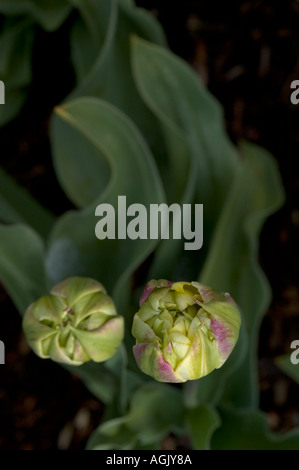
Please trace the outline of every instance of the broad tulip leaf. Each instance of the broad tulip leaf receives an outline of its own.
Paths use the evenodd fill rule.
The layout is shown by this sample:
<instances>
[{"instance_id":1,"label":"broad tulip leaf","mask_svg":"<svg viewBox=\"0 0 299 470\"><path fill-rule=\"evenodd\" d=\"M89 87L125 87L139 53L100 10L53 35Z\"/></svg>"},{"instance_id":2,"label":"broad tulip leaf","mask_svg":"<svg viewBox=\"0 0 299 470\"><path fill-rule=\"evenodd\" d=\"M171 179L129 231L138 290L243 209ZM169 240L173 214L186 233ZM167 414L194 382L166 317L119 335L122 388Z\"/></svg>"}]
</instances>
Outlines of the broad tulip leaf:
<instances>
[{"instance_id":1,"label":"broad tulip leaf","mask_svg":"<svg viewBox=\"0 0 299 470\"><path fill-rule=\"evenodd\" d=\"M161 149L158 129L154 119L143 103L137 92L132 76L130 65L130 34L137 31L144 36L156 41L163 42L164 38L159 26L150 15L125 2L115 0L108 2L102 0L92 3L84 0L80 1L73 0L73 5L77 7L82 17L75 23L73 31L72 55L76 72L80 80L77 86L67 98L67 102L81 96L88 96L97 97L113 104L132 118L141 130L150 146L154 146L154 141L159 143L155 147ZM93 161L91 165L82 164L82 159L86 157L78 150L78 160L72 159L70 163L66 168L65 161L54 157L54 164L56 173L62 187L77 207L83 208L93 202L98 195L99 178L105 178L106 173L96 171L91 148L88 153ZM88 180L88 185L72 184L72 179L69 175L70 168L73 173L77 173ZM96 56L92 59L92 50L96 51ZM84 43L88 49L84 52ZM77 142L78 149L81 144ZM73 157L69 156L69 160Z\"/></svg>"},{"instance_id":2,"label":"broad tulip leaf","mask_svg":"<svg viewBox=\"0 0 299 470\"><path fill-rule=\"evenodd\" d=\"M0 105L0 127L6 124L11 120L19 113L26 99L26 88L29 84L31 80L31 60L32 46L34 35L34 31L32 28L32 21L26 18L21 20L6 20L3 27L3 30L0 36L0 79L5 83L5 105Z\"/></svg>"},{"instance_id":3,"label":"broad tulip leaf","mask_svg":"<svg viewBox=\"0 0 299 470\"><path fill-rule=\"evenodd\" d=\"M0 168L0 221L7 223L27 223L43 237L47 237L52 225L54 221L54 217L45 209L24 189L20 186L7 174Z\"/></svg>"},{"instance_id":4,"label":"broad tulip leaf","mask_svg":"<svg viewBox=\"0 0 299 470\"><path fill-rule=\"evenodd\" d=\"M172 110L169 110L166 102L174 100L176 103L185 98L178 93L174 97L173 80L169 80L167 85L161 71L162 65L158 62L156 57L160 52L160 48L155 47L151 44L141 40L141 39L134 35L131 42L132 54L132 63L133 75L138 91L145 102L158 119L161 127L167 150L168 158L163 164L160 169L164 180L170 202L179 202L183 197L185 192L190 186L190 182L191 158L187 141L186 136L182 130L173 119ZM191 188L189 199L192 199L195 187ZM161 49L167 58L171 53L166 50ZM173 184L168 184L170 180Z\"/></svg>"},{"instance_id":5,"label":"broad tulip leaf","mask_svg":"<svg viewBox=\"0 0 299 470\"><path fill-rule=\"evenodd\" d=\"M216 430L212 439L212 450L299 450L299 430L297 429L284 434L279 434L272 432L268 429L266 415L260 411L241 410L226 408L220 408L220 414L222 422L221 427Z\"/></svg>"},{"instance_id":6,"label":"broad tulip leaf","mask_svg":"<svg viewBox=\"0 0 299 470\"><path fill-rule=\"evenodd\" d=\"M139 90L143 98L154 113L158 117L165 128L176 130L177 134L186 137L192 158L195 162L197 202L201 202L205 204L207 214L214 217L218 214L230 187L237 160L237 153L227 136L225 132L222 108L216 100L209 92L189 65L169 51L135 36L132 43L134 76ZM182 162L175 162L178 170ZM177 154L176 159L181 157Z\"/></svg>"},{"instance_id":7,"label":"broad tulip leaf","mask_svg":"<svg viewBox=\"0 0 299 470\"><path fill-rule=\"evenodd\" d=\"M129 87L126 93L132 92L133 85L131 77L129 55L129 41L130 35L135 33L165 46L166 42L162 29L157 21L149 13L122 0L113 0L109 2L102 0L95 2L90 2L86 0L71 0L72 5L77 8L82 18L80 39L82 39L84 30L92 43L92 48L95 52L93 60L90 64L84 60L86 66L82 68L82 54L77 50L82 47L82 42L76 41L71 45L75 68L77 71L81 70L81 77L87 78L70 94L71 99L78 96L87 95L97 96L117 105L126 102L129 115L133 105L129 106L129 97L122 93L126 83ZM87 51L90 55L90 43ZM80 61L78 67L77 57ZM133 108L137 106L134 102Z\"/></svg>"},{"instance_id":8,"label":"broad tulip leaf","mask_svg":"<svg viewBox=\"0 0 299 470\"><path fill-rule=\"evenodd\" d=\"M193 450L210 450L211 440L214 432L220 426L221 422L220 418L216 410L209 406L201 405L196 408L191 410L188 410L186 414L186 425L191 437L191 442Z\"/></svg>"},{"instance_id":9,"label":"broad tulip leaf","mask_svg":"<svg viewBox=\"0 0 299 470\"><path fill-rule=\"evenodd\" d=\"M204 203L204 247L206 248L210 236L231 186L238 159L236 150L229 140L225 132L222 108L202 83L190 66L167 50L134 36L132 43L132 50L134 78L141 96L159 121L168 153L170 170L165 174L162 170L162 175L165 186L170 186L170 180L176 189L176 193L168 194L172 200L176 197L176 202L187 203ZM187 270L180 267L177 259L181 257L182 243L173 240L171 251L168 244L164 243L156 258L151 274L152 278L159 272L161 277L171 277L171 271L178 279L187 271L190 275L197 276L198 269L204 258L204 251L184 253L182 263L189 264Z\"/></svg>"},{"instance_id":10,"label":"broad tulip leaf","mask_svg":"<svg viewBox=\"0 0 299 470\"><path fill-rule=\"evenodd\" d=\"M97 2L77 1L73 0L73 5L77 7L81 16L74 27L72 47L72 56L76 73L80 80L77 86L65 100L69 101L84 96L88 96L100 98L114 105L127 114L141 130L151 149L155 148L159 154L163 154L158 126L151 113L144 104L137 91L132 76L130 64L130 36L134 33L163 45L166 43L162 29L158 22L148 13L123 0L113 0L109 2L102 0ZM63 187L65 181L63 170L57 160L55 166L58 177ZM96 55L92 61L91 50L95 51ZM87 203L84 199L79 206L83 207ZM83 50L85 44L87 48L85 53ZM79 203L76 198L75 204Z\"/></svg>"},{"instance_id":11,"label":"broad tulip leaf","mask_svg":"<svg viewBox=\"0 0 299 470\"><path fill-rule=\"evenodd\" d=\"M86 166L90 165L88 150L92 144L98 154L98 161L105 169L108 165L111 170L109 182L99 185L97 200L83 211L72 211L63 215L54 227L50 240L50 248L47 259L47 269L50 279L55 283L69 276L78 274L92 277L101 281L105 286L123 312L125 307L120 302L120 293L133 272L155 247L158 240L128 239L116 239L99 240L95 236L95 226L100 219L94 215L97 205L104 203L111 204L115 209L116 218L118 215L118 195L127 196L127 205L138 202L148 208L150 204L164 202L164 193L153 158L136 127L124 114L112 106L97 99L87 98L76 100L57 109L53 119L51 135L55 158L63 161L72 155L76 162L77 148L73 144L73 139L65 140L66 132L76 140L76 134L80 134L86 141L86 153L83 147L79 149L86 157Z\"/></svg>"},{"instance_id":12,"label":"broad tulip leaf","mask_svg":"<svg viewBox=\"0 0 299 470\"><path fill-rule=\"evenodd\" d=\"M90 437L87 444L87 450L130 450L135 448L137 444L137 437L135 432L128 429L126 425L126 416L122 416L124 417L117 418L107 421L98 427L98 428Z\"/></svg>"},{"instance_id":13,"label":"broad tulip leaf","mask_svg":"<svg viewBox=\"0 0 299 470\"><path fill-rule=\"evenodd\" d=\"M141 377L134 372L128 369L128 357L126 349L124 344L122 344L115 355L105 363L106 369L114 374L116 380L118 393L116 405L120 413L125 414L133 392L137 388L142 384L143 380Z\"/></svg>"},{"instance_id":14,"label":"broad tulip leaf","mask_svg":"<svg viewBox=\"0 0 299 470\"><path fill-rule=\"evenodd\" d=\"M83 208L95 202L99 196L108 185L111 178L113 178L111 165L109 161L102 152L101 148L95 144L93 137L86 137L84 130L79 128L80 122L76 125L72 125L71 119L60 119L59 126L54 123L58 121L59 109L58 107L53 120L54 124L53 152L52 152L56 173L59 178L60 183L69 199L79 208ZM98 124L94 122L94 133Z\"/></svg>"},{"instance_id":15,"label":"broad tulip leaf","mask_svg":"<svg viewBox=\"0 0 299 470\"><path fill-rule=\"evenodd\" d=\"M97 363L90 361L78 367L76 366L68 366L64 365L64 368L81 379L84 383L87 389L97 398L106 405L112 403L118 390L118 382L116 377L108 370L107 371L106 363Z\"/></svg>"},{"instance_id":16,"label":"broad tulip leaf","mask_svg":"<svg viewBox=\"0 0 299 470\"><path fill-rule=\"evenodd\" d=\"M41 239L29 226L19 225L8 226L0 225L0 273L1 281L22 316L28 306L38 298L48 292L48 287L45 274L44 263L45 248Z\"/></svg>"},{"instance_id":17,"label":"broad tulip leaf","mask_svg":"<svg viewBox=\"0 0 299 470\"><path fill-rule=\"evenodd\" d=\"M256 360L258 336L261 319L265 313L270 301L271 294L268 282L258 263L259 235L263 224L267 217L280 207L283 201L283 192L278 170L272 156L262 149L252 144L244 143L240 146L244 158L239 165L238 172L216 229L204 267L200 274L199 279L206 284L211 285L217 290L228 291L239 305L243 313L243 320L249 335L249 345L248 352L242 363L229 379L225 393L226 399L239 406L257 406L258 401L257 368ZM210 381L215 380L211 374Z\"/></svg>"},{"instance_id":18,"label":"broad tulip leaf","mask_svg":"<svg viewBox=\"0 0 299 470\"><path fill-rule=\"evenodd\" d=\"M101 62L108 50L110 50L114 38L117 19L117 0L107 2L100 0L96 2L92 2L85 0L70 0L73 6L78 9L79 15L78 19L75 21L71 31L71 39L70 43L72 62L76 74L78 85L84 80L88 81L89 77L93 75L93 70L92 68L96 61Z\"/></svg>"},{"instance_id":19,"label":"broad tulip leaf","mask_svg":"<svg viewBox=\"0 0 299 470\"><path fill-rule=\"evenodd\" d=\"M13 90L5 89L5 106L0 107L0 127L4 126L15 118L21 110L26 101L27 96L27 92L23 89L19 90Z\"/></svg>"},{"instance_id":20,"label":"broad tulip leaf","mask_svg":"<svg viewBox=\"0 0 299 470\"><path fill-rule=\"evenodd\" d=\"M174 387L164 384L152 383L141 386L134 394L131 401L131 408L126 421L128 428L136 432L141 443L146 444L160 440L167 436L169 432L174 431L183 427L183 404L182 395L179 390Z\"/></svg>"},{"instance_id":21,"label":"broad tulip leaf","mask_svg":"<svg viewBox=\"0 0 299 470\"><path fill-rule=\"evenodd\" d=\"M299 365L297 364L293 364L291 361L291 357L290 357L293 351L291 351L290 354L283 355L276 358L275 361L276 365L288 376L292 379L298 384L299 384Z\"/></svg>"},{"instance_id":22,"label":"broad tulip leaf","mask_svg":"<svg viewBox=\"0 0 299 470\"><path fill-rule=\"evenodd\" d=\"M71 11L71 7L67 0L0 0L0 13L3 13L7 15L21 15L26 14L37 22L47 31L53 31L59 28Z\"/></svg>"},{"instance_id":23,"label":"broad tulip leaf","mask_svg":"<svg viewBox=\"0 0 299 470\"><path fill-rule=\"evenodd\" d=\"M86 448L95 450L124 449L149 449L154 443L156 450L163 439L172 431L183 426L183 406L180 391L168 385L154 383L141 386L131 397L131 408L127 415L109 420L100 425L98 429L93 433Z\"/></svg>"}]
</instances>

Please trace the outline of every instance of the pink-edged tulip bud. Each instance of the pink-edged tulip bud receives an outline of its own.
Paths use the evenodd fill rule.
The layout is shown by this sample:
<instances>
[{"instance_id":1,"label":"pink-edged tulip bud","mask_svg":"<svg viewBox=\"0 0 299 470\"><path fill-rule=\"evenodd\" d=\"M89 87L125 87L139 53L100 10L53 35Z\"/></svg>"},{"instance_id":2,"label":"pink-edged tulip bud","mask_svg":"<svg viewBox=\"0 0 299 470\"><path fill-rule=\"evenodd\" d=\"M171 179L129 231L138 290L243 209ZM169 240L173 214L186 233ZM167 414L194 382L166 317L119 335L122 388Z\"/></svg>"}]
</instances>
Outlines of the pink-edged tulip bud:
<instances>
[{"instance_id":1,"label":"pink-edged tulip bud","mask_svg":"<svg viewBox=\"0 0 299 470\"><path fill-rule=\"evenodd\" d=\"M23 330L30 346L37 355L42 358L50 358L54 361L74 365L78 365L91 360L98 362L105 361L115 354L124 337L124 324L123 317L117 315L115 306L102 284L90 278L72 277L53 287L50 294L42 297L28 307L23 318Z\"/></svg>"},{"instance_id":2,"label":"pink-edged tulip bud","mask_svg":"<svg viewBox=\"0 0 299 470\"><path fill-rule=\"evenodd\" d=\"M238 339L241 320L240 313L235 303L229 294L219 294L211 288L198 282L172 282L164 280L149 281L140 300L140 308L134 317L132 329L132 333L136 340L133 350L136 361L141 370L161 382L181 382L198 379L221 367L230 355Z\"/></svg>"}]
</instances>

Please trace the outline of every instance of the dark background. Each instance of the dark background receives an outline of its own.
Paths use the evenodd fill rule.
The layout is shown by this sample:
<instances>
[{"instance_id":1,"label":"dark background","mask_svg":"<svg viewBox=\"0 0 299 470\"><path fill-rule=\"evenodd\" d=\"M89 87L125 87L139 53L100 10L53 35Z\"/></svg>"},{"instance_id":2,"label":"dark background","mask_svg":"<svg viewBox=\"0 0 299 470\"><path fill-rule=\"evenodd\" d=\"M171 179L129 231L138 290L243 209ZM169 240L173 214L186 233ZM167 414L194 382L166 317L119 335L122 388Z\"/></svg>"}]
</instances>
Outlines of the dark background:
<instances>
[{"instance_id":1,"label":"dark background","mask_svg":"<svg viewBox=\"0 0 299 470\"><path fill-rule=\"evenodd\" d=\"M211 91L223 105L228 133L234 142L244 138L268 149L275 157L279 166L286 195L286 205L267 221L261 235L260 262L272 286L273 300L262 324L259 347L260 395L260 408L268 413L270 429L283 433L299 425L298 386L275 366L274 358L282 354L289 354L291 341L299 338L299 168L298 162L299 146L298 118L299 107L290 103L290 83L299 78L299 1L190 1L167 1L138 0L136 4L151 10L158 18L164 27L171 49L191 64ZM103 412L101 404L88 392L80 381L49 361L41 361L30 350L23 337L20 317L4 289L0 287L1 337L6 346L6 365L1 367L0 384L0 449L83 449L89 435L98 424ZM33 65L33 81L30 87L28 101L19 117L0 131L1 148L0 161L5 170L57 215L72 207L57 184L52 166L48 138L48 121L52 108L64 98L75 82L70 62L65 60L69 55L67 36L71 17L59 31L51 34L39 31L35 47ZM170 449L183 445L170 436L164 443L165 448Z\"/></svg>"}]
</instances>

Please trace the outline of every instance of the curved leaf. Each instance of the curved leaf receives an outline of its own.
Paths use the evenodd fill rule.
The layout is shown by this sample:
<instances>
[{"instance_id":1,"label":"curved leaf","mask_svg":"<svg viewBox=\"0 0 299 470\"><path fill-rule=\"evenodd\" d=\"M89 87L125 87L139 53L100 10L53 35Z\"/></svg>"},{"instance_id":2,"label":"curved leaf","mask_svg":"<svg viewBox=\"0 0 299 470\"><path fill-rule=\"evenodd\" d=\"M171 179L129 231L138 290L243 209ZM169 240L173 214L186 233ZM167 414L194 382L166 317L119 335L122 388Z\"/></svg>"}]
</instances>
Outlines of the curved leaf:
<instances>
[{"instance_id":1,"label":"curved leaf","mask_svg":"<svg viewBox=\"0 0 299 470\"><path fill-rule=\"evenodd\" d=\"M1 222L10 223L27 223L45 238L47 237L55 218L28 193L20 186L7 174L0 168L0 218Z\"/></svg>"},{"instance_id":2,"label":"curved leaf","mask_svg":"<svg viewBox=\"0 0 299 470\"><path fill-rule=\"evenodd\" d=\"M123 0L113 0L109 2L102 0L92 3L85 0L79 1L73 0L73 4L78 8L81 18L77 23L73 32L72 55L77 75L80 79L78 85L66 99L68 101L84 96L90 96L100 98L114 105L127 114L141 130L151 149L155 148L161 154L161 141L156 121L139 96L134 83L130 66L130 36L135 33L160 44L165 44L165 38L161 27L152 15ZM90 53L91 48L95 51L96 55L93 60ZM84 60L82 56L82 48L86 44L87 48L85 53L83 50ZM58 176L60 177L60 168L57 167Z\"/></svg>"},{"instance_id":3,"label":"curved leaf","mask_svg":"<svg viewBox=\"0 0 299 470\"><path fill-rule=\"evenodd\" d=\"M169 191L168 196L177 202L188 203L204 203L204 225L205 241L209 238L231 186L238 159L236 151L225 133L222 108L201 82L199 78L188 65L169 51L134 36L132 43L133 70L136 83L141 96L159 121L168 153L170 169L166 173L162 170L165 186L173 186L175 190ZM189 277L197 276L199 266L204 257L203 251L182 254L182 244L172 240L172 250L169 244L162 244L151 273L152 278L160 271L160 276L169 277L171 274L181 278L184 273L188 272ZM181 258L180 264L177 263L177 258Z\"/></svg>"},{"instance_id":4,"label":"curved leaf","mask_svg":"<svg viewBox=\"0 0 299 470\"><path fill-rule=\"evenodd\" d=\"M299 450L299 430L297 429L282 435L272 432L268 429L267 424L266 415L259 411L239 410L227 408L220 408L220 414L222 421L222 425L215 433L212 439L212 449L216 450Z\"/></svg>"},{"instance_id":5,"label":"curved leaf","mask_svg":"<svg viewBox=\"0 0 299 470\"><path fill-rule=\"evenodd\" d=\"M28 306L38 298L48 292L48 288L44 266L44 258L45 248L43 242L35 232L30 228L24 225L20 225L6 226L0 225L0 272L1 280L5 288L17 307L21 315L23 315Z\"/></svg>"},{"instance_id":6,"label":"curved leaf","mask_svg":"<svg viewBox=\"0 0 299 470\"><path fill-rule=\"evenodd\" d=\"M163 439L171 432L183 426L183 407L180 391L168 385L154 383L142 385L132 396L130 410L127 415L109 420L100 425L96 431L91 436L87 445L87 449L98 450L121 449L145 449L152 448L154 443L156 450Z\"/></svg>"},{"instance_id":7,"label":"curved leaf","mask_svg":"<svg viewBox=\"0 0 299 470\"><path fill-rule=\"evenodd\" d=\"M126 423L126 416L117 418L107 421L98 427L96 431L93 432L88 441L87 446L87 450L130 450L135 448L137 444L137 437L135 433L127 428Z\"/></svg>"},{"instance_id":8,"label":"curved leaf","mask_svg":"<svg viewBox=\"0 0 299 470\"><path fill-rule=\"evenodd\" d=\"M195 409L189 410L186 414L186 423L190 433L192 446L193 450L210 450L212 436L216 429L220 426L221 422L220 418L216 410L209 406L201 405Z\"/></svg>"},{"instance_id":9,"label":"curved leaf","mask_svg":"<svg viewBox=\"0 0 299 470\"><path fill-rule=\"evenodd\" d=\"M183 404L182 395L179 389L169 385L154 383L144 385L137 390L132 397L130 413L128 413L126 422L128 429L133 430L138 436L139 441L143 444L149 444L163 439L169 432L183 427Z\"/></svg>"},{"instance_id":10,"label":"curved leaf","mask_svg":"<svg viewBox=\"0 0 299 470\"><path fill-rule=\"evenodd\" d=\"M0 0L0 13L3 13L7 15L20 15L27 14L40 24L46 31L53 31L60 27L71 11L71 7L67 0L42 0L44 1L36 0Z\"/></svg>"},{"instance_id":11,"label":"curved leaf","mask_svg":"<svg viewBox=\"0 0 299 470\"><path fill-rule=\"evenodd\" d=\"M249 345L248 352L242 363L229 379L225 393L225 398L238 406L258 406L257 366L256 362L258 335L261 319L269 304L271 296L269 285L258 263L259 237L260 231L265 220L268 216L280 207L283 201L283 192L278 170L272 157L264 150L252 144L243 143L241 147L243 158L239 165L238 172L216 229L207 258L199 279L203 282L221 291L228 291L240 306L243 313L245 325L249 335Z\"/></svg>"},{"instance_id":12,"label":"curved leaf","mask_svg":"<svg viewBox=\"0 0 299 470\"><path fill-rule=\"evenodd\" d=\"M238 159L236 151L230 142L225 132L222 108L201 82L199 78L186 63L167 50L138 38L134 36L132 44L134 76L140 92L143 98L162 124L163 128L186 138L191 158L195 161L196 181L196 190L198 201L205 203L207 212L216 217L223 203L223 197L227 196L235 170L235 166ZM181 168L180 155L173 157L173 165L177 165L176 172L187 171L187 167Z\"/></svg>"},{"instance_id":13,"label":"curved leaf","mask_svg":"<svg viewBox=\"0 0 299 470\"><path fill-rule=\"evenodd\" d=\"M108 164L111 169L111 177L105 186L99 187L97 200L84 210L66 213L56 224L50 238L50 248L47 259L47 266L49 277L54 283L70 275L82 274L101 280L116 302L120 303L120 293L132 273L156 246L158 240L128 239L113 239L97 240L95 233L95 226L99 219L95 215L96 206L103 203L111 204L115 209L116 218L118 215L118 195L127 196L127 205L138 202L148 208L150 204L164 202L164 192L152 156L137 129L129 119L114 107L97 99L86 98L76 100L56 110L52 124L52 137L53 149L56 159L64 159L69 154L76 155L76 149L72 144L72 140L65 142L64 131L68 125L74 136L77 132L87 141L86 146L87 152L92 144L98 153L98 160L104 167ZM87 153L83 151L83 146L80 150L86 157L86 166L90 164ZM63 245L68 247L68 255L64 249L59 249ZM124 305L118 304L124 312Z\"/></svg>"},{"instance_id":14,"label":"curved leaf","mask_svg":"<svg viewBox=\"0 0 299 470\"><path fill-rule=\"evenodd\" d=\"M283 355L276 358L275 361L276 364L281 370L284 373L292 379L299 385L299 369L298 364L293 364L291 361L291 353L289 354Z\"/></svg>"},{"instance_id":15,"label":"curved leaf","mask_svg":"<svg viewBox=\"0 0 299 470\"><path fill-rule=\"evenodd\" d=\"M79 88L82 81L89 81L94 71L93 66L96 62L100 64L104 58L108 50L110 50L115 33L117 18L117 0L113 0L109 2L105 2L101 0L92 3L85 0L70 0L73 6L78 9L80 15L73 25L71 32L71 39L70 43L72 60L76 75ZM70 99L73 97L73 93L80 97L80 93L76 91L71 94Z\"/></svg>"},{"instance_id":16,"label":"curved leaf","mask_svg":"<svg viewBox=\"0 0 299 470\"><path fill-rule=\"evenodd\" d=\"M111 404L114 399L118 389L118 383L117 379L106 367L106 363L96 363L91 361L79 366L73 366L63 365L63 367L74 375L80 378L84 383L87 389L97 398L104 404L107 405Z\"/></svg>"},{"instance_id":17,"label":"curved leaf","mask_svg":"<svg viewBox=\"0 0 299 470\"><path fill-rule=\"evenodd\" d=\"M3 30L0 36L0 48L1 52L0 59L0 77L5 85L5 105L0 105L0 126L5 125L17 115L21 109L26 99L26 87L30 84L32 74L31 67L31 61L32 47L34 35L34 31L32 27L32 21L26 18L21 20L6 20L3 27Z\"/></svg>"}]
</instances>

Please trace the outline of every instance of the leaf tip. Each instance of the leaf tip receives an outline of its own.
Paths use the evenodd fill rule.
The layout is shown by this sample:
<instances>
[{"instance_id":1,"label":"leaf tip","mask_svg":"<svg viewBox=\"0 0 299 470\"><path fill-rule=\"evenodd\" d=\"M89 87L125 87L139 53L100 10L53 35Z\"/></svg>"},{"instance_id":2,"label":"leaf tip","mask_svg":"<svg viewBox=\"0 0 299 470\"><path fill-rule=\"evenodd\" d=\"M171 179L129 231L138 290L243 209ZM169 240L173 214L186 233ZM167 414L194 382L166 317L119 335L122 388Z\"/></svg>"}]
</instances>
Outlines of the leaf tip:
<instances>
[{"instance_id":1,"label":"leaf tip","mask_svg":"<svg viewBox=\"0 0 299 470\"><path fill-rule=\"evenodd\" d=\"M66 111L65 107L59 105L54 107L54 113L58 115L63 117L67 114Z\"/></svg>"}]
</instances>

